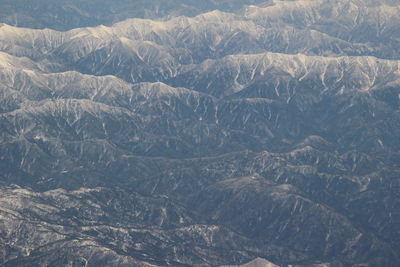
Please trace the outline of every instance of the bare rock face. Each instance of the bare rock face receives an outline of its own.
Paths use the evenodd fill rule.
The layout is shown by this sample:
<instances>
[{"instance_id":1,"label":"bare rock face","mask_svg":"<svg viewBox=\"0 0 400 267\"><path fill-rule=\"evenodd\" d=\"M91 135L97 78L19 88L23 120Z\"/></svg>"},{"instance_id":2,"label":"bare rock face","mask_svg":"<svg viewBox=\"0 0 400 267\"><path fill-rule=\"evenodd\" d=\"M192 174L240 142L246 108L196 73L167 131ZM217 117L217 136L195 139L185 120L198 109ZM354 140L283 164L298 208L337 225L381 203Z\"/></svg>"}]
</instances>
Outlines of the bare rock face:
<instances>
[{"instance_id":1,"label":"bare rock face","mask_svg":"<svg viewBox=\"0 0 400 267\"><path fill-rule=\"evenodd\" d=\"M74 1L45 5L55 16L62 9L71 20L46 16L41 2L30 14L24 1L5 4L0 15L0 61L0 265L9 266L294 266L400 266L400 178L400 55L398 43L400 39L400 5L395 1L318 0L314 1L207 1L203 3L140 1L104 3L97 1L84 4ZM24 28L9 22L14 18L23 19L21 23L38 29ZM134 10L148 18L139 18L128 10ZM40 29L44 25L54 25L53 29ZM224 11L208 11L218 7Z\"/></svg>"}]
</instances>

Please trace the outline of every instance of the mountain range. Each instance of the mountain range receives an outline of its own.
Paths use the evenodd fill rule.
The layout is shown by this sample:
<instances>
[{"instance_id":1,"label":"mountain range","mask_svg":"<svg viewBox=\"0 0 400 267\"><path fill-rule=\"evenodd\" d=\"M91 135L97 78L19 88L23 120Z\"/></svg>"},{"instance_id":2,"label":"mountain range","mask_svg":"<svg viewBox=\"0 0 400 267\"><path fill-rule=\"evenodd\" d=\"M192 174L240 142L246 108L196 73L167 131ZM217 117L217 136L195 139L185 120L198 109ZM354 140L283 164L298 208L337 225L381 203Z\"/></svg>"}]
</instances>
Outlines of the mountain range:
<instances>
[{"instance_id":1,"label":"mountain range","mask_svg":"<svg viewBox=\"0 0 400 267\"><path fill-rule=\"evenodd\" d=\"M400 27L400 4L396 0L376 1L371 0L219 1L192 2L188 1L115 1L111 3L67 1L38 2L32 12L23 0L1 4L5 7L0 13L0 257L1 266L224 266L249 264L243 266L398 266L400 262ZM56 14L69 10L62 19Z\"/></svg>"}]
</instances>

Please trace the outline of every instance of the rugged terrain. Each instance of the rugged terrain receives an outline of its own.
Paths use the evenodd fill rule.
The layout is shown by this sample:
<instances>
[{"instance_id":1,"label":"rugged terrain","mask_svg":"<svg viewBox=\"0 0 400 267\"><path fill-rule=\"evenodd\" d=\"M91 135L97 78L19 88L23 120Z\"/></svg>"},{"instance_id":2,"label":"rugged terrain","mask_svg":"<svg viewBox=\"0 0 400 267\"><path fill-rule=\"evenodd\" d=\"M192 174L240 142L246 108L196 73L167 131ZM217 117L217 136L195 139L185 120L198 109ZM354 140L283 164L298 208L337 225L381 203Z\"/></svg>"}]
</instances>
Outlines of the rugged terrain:
<instances>
[{"instance_id":1,"label":"rugged terrain","mask_svg":"<svg viewBox=\"0 0 400 267\"><path fill-rule=\"evenodd\" d=\"M162 11L163 19L133 18L109 24L117 19L106 18L102 26L74 28L87 25L78 18L67 25L55 25L53 29L31 29L2 24L0 30L0 264L6 266L206 266L239 265L258 259L246 266L399 266L400 262L400 30L400 5L397 1L306 0L302 1L271 1L244 6L238 1L221 11L212 11L188 17ZM210 1L190 15L221 6ZM177 3L171 10L182 9Z\"/></svg>"}]
</instances>

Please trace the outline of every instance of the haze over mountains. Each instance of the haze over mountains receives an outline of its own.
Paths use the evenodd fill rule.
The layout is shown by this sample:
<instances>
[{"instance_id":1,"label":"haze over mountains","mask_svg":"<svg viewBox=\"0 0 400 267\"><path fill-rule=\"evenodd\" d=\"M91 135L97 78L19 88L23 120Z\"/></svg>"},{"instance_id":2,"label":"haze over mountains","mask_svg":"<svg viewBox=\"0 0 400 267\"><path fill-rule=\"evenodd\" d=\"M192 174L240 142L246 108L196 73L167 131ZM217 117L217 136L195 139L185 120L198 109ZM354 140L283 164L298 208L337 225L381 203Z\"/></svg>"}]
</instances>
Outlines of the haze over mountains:
<instances>
[{"instance_id":1,"label":"haze over mountains","mask_svg":"<svg viewBox=\"0 0 400 267\"><path fill-rule=\"evenodd\" d=\"M179 15L192 16L208 11L218 9L226 11L234 11L241 8L245 5L255 4L264 2L261 0L205 0L201 1L187 0L133 0L135 1L121 0L108 1L100 0L81 1L75 0L58 0L52 1L40 0L33 2L29 0L3 0L0 15L1 21L14 26L34 28L48 28L60 30L67 30L80 27L96 26L102 24L109 25L122 20L135 17L142 18L165 18L179 16Z\"/></svg>"},{"instance_id":2,"label":"haze over mountains","mask_svg":"<svg viewBox=\"0 0 400 267\"><path fill-rule=\"evenodd\" d=\"M0 106L0 262L3 266L207 266L240 265L262 257L250 264L289 266L398 266L400 262L400 50L400 3L396 1L306 0L302 1L207 1L202 3L119 1L100 5L99 1L87 2L53 3L45 10L41 2L33 12L22 2L3 4L9 15L0 14ZM68 9L65 19L55 16Z\"/></svg>"}]
</instances>

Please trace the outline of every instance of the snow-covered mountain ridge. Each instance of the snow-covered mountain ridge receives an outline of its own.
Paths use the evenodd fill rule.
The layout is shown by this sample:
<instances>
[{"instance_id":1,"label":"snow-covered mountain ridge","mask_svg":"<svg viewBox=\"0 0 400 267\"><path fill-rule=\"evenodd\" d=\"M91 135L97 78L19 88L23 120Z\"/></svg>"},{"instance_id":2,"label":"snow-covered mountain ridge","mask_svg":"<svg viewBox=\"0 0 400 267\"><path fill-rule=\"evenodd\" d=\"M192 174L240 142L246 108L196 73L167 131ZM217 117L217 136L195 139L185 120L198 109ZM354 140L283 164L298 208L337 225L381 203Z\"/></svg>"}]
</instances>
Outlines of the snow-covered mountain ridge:
<instances>
[{"instance_id":1,"label":"snow-covered mountain ridge","mask_svg":"<svg viewBox=\"0 0 400 267\"><path fill-rule=\"evenodd\" d=\"M23 28L0 24L0 256L0 265L9 266L343 266L398 266L400 262L399 234L400 144L400 49L400 13L398 1L319 0L275 1L247 1L250 5L240 7L237 1L206 1L203 6L194 5L192 10L172 0L177 6L159 6L157 1L148 2L132 1L115 9L114 24L70 29L69 25L95 25L81 22L91 14L104 14L92 3L92 12L78 3L65 3L61 9L71 15L69 24L60 17L56 26L65 30ZM119 13L124 5L128 12L136 2L138 10L160 14L157 19L150 15L146 19ZM197 12L225 3L224 11ZM33 20L40 24L53 17L49 16ZM55 1L49 8L56 12L59 3ZM41 12L40 1L35 12Z\"/></svg>"}]
</instances>

